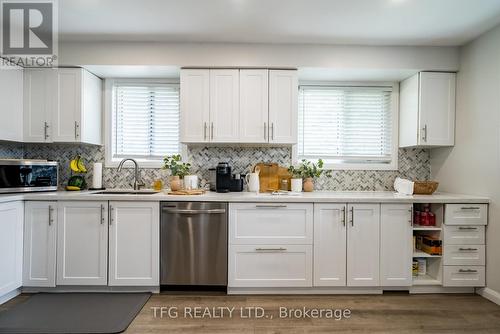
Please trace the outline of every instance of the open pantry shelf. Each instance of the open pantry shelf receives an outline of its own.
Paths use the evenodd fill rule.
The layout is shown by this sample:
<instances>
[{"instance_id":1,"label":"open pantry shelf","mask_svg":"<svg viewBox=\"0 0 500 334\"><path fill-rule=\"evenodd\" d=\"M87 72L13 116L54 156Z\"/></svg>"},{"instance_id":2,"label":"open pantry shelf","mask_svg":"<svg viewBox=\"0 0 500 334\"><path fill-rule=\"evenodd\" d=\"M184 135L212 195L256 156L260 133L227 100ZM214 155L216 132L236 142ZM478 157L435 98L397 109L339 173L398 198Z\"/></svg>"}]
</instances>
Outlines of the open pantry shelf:
<instances>
[{"instance_id":1,"label":"open pantry shelf","mask_svg":"<svg viewBox=\"0 0 500 334\"><path fill-rule=\"evenodd\" d=\"M432 255L419 250L414 250L413 253L413 258L439 258L443 256L441 255Z\"/></svg>"},{"instance_id":2,"label":"open pantry shelf","mask_svg":"<svg viewBox=\"0 0 500 334\"><path fill-rule=\"evenodd\" d=\"M442 229L441 227L431 226L426 226L414 225L413 228L414 231L441 231Z\"/></svg>"},{"instance_id":3,"label":"open pantry shelf","mask_svg":"<svg viewBox=\"0 0 500 334\"><path fill-rule=\"evenodd\" d=\"M428 275L425 275L413 277L413 285L441 285L442 283L440 279L437 279L427 274Z\"/></svg>"}]
</instances>

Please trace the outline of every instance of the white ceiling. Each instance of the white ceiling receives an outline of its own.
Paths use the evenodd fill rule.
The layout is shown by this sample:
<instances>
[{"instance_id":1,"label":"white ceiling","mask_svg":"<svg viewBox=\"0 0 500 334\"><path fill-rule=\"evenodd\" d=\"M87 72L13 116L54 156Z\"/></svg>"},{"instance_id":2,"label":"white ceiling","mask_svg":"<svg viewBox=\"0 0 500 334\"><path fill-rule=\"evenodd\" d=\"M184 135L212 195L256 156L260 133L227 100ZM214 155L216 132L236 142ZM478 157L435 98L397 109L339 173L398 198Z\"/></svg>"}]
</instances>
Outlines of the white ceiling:
<instances>
[{"instance_id":1,"label":"white ceiling","mask_svg":"<svg viewBox=\"0 0 500 334\"><path fill-rule=\"evenodd\" d=\"M452 46L464 44L500 22L500 0L140 0L60 0L59 5L59 21L60 39L64 41L150 41L276 43L354 44L365 45L441 45Z\"/></svg>"}]
</instances>

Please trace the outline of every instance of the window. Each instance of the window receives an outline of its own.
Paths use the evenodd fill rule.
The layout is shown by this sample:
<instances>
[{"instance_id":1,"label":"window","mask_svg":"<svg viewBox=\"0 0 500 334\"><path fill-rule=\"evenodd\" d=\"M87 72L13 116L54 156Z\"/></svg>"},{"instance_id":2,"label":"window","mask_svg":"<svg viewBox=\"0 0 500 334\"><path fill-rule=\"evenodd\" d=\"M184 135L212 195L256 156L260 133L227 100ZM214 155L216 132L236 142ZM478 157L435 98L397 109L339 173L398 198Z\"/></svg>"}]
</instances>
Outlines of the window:
<instances>
[{"instance_id":1,"label":"window","mask_svg":"<svg viewBox=\"0 0 500 334\"><path fill-rule=\"evenodd\" d=\"M108 151L111 147L111 157L107 156L108 164L112 165L124 158L134 158L151 167L159 167L164 156L180 153L179 130L180 121L179 102L179 85L162 83L146 82L114 82L111 87L112 93L112 121L111 128L112 136Z\"/></svg>"},{"instance_id":2,"label":"window","mask_svg":"<svg viewBox=\"0 0 500 334\"><path fill-rule=\"evenodd\" d=\"M395 106L397 102L392 86L384 86L380 87L370 86L363 87L355 86L300 86L299 93L299 103L297 160L304 159L315 160L322 158L328 168L359 169L397 169L397 114Z\"/></svg>"}]
</instances>

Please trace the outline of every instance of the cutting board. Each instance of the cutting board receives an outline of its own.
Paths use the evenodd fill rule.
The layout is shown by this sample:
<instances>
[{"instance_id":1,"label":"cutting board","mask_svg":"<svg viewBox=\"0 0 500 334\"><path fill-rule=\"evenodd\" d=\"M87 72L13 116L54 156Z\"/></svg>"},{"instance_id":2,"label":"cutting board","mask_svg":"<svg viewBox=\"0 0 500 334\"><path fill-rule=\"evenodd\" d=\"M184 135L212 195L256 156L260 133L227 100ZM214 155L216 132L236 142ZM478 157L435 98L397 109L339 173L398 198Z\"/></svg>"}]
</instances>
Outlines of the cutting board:
<instances>
[{"instance_id":1,"label":"cutting board","mask_svg":"<svg viewBox=\"0 0 500 334\"><path fill-rule=\"evenodd\" d=\"M169 190L168 195L201 195L205 193L205 191L200 189L196 190L186 190L170 191Z\"/></svg>"},{"instance_id":2,"label":"cutting board","mask_svg":"<svg viewBox=\"0 0 500 334\"><path fill-rule=\"evenodd\" d=\"M275 163L259 163L254 166L260 168L259 178L260 188L260 192L269 192L276 191L280 189L281 180L286 179L288 180L288 186L290 191L290 182L291 176L288 172L287 168L279 166L279 164Z\"/></svg>"}]
</instances>

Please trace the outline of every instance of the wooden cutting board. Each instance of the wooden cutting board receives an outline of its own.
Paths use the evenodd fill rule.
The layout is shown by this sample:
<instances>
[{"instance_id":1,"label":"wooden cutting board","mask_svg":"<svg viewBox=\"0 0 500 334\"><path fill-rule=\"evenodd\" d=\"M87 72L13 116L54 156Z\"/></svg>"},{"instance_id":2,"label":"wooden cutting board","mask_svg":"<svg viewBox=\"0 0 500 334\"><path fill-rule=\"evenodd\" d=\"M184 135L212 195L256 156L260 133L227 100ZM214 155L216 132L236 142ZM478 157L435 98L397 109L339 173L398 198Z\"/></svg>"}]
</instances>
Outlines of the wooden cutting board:
<instances>
[{"instance_id":1,"label":"wooden cutting board","mask_svg":"<svg viewBox=\"0 0 500 334\"><path fill-rule=\"evenodd\" d=\"M170 191L169 190L168 195L201 195L205 193L205 190L202 190L198 189L196 190L186 190Z\"/></svg>"},{"instance_id":2,"label":"wooden cutting board","mask_svg":"<svg viewBox=\"0 0 500 334\"><path fill-rule=\"evenodd\" d=\"M254 169L258 167L260 169L259 178L260 188L260 192L269 192L276 191L280 189L281 180L286 179L288 180L288 186L290 191L290 182L291 176L288 172L287 168L281 167L276 163L257 163Z\"/></svg>"}]
</instances>

